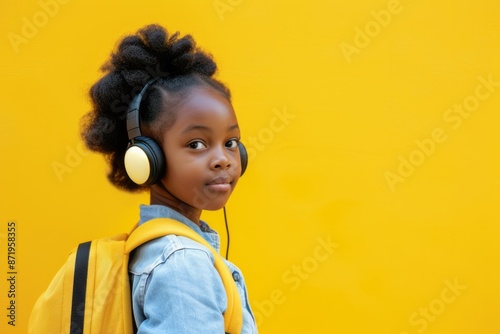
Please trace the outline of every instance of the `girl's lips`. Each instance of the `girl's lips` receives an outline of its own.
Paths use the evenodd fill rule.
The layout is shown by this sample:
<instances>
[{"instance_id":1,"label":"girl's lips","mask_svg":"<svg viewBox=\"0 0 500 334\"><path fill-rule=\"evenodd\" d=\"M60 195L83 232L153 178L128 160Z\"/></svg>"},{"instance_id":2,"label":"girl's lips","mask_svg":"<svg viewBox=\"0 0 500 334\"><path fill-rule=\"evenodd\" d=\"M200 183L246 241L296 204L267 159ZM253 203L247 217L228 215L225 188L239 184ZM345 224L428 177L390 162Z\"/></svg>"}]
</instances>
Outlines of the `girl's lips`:
<instances>
[{"instance_id":1,"label":"girl's lips","mask_svg":"<svg viewBox=\"0 0 500 334\"><path fill-rule=\"evenodd\" d=\"M231 188L231 184L229 183L216 183L212 184L207 184L207 187L211 190L217 192L226 192L230 190Z\"/></svg>"},{"instance_id":2,"label":"girl's lips","mask_svg":"<svg viewBox=\"0 0 500 334\"><path fill-rule=\"evenodd\" d=\"M229 177L225 176L220 176L222 177L217 177L213 179L206 185L210 190L220 192L225 192L230 190L231 188L231 180Z\"/></svg>"}]
</instances>

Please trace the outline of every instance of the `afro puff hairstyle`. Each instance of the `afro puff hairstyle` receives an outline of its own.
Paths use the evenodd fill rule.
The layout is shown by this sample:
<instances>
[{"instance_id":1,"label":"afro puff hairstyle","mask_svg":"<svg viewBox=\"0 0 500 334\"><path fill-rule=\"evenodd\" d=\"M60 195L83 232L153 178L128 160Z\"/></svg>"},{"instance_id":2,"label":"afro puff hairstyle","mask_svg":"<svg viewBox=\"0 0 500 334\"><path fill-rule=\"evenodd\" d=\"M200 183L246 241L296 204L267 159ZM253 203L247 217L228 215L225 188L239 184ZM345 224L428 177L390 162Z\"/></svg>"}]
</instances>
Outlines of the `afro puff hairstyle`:
<instances>
[{"instance_id":1,"label":"afro puff hairstyle","mask_svg":"<svg viewBox=\"0 0 500 334\"><path fill-rule=\"evenodd\" d=\"M135 95L139 93L149 79L159 77L142 98L140 110L141 128L148 136L160 138L159 131L164 131L175 122L175 109L192 88L206 86L214 88L230 101L230 90L219 81L213 78L217 68L211 56L197 48L194 40L189 34L180 38L179 33L169 35L165 28L158 25L149 25L139 30L136 34L125 36L119 43L115 52L111 54L110 58L100 69L105 75L91 87L89 92L92 108L82 119L82 137L88 149L103 154L109 165L108 180L120 189L132 192L147 190L148 188L135 184L127 175L124 164L124 156L129 142L126 125L126 115L129 104ZM161 122L154 122L158 117L161 113Z\"/></svg>"}]
</instances>

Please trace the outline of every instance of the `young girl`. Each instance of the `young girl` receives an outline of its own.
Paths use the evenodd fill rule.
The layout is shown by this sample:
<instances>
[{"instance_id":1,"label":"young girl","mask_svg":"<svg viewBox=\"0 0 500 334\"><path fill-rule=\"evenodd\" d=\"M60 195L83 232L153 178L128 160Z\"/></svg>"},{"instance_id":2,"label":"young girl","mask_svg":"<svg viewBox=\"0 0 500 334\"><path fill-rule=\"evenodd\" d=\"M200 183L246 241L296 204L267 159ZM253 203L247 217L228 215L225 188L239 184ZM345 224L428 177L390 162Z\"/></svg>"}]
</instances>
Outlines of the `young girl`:
<instances>
[{"instance_id":1,"label":"young girl","mask_svg":"<svg viewBox=\"0 0 500 334\"><path fill-rule=\"evenodd\" d=\"M106 74L89 89L93 108L83 119L83 137L89 149L102 153L110 164L109 180L117 187L129 191L150 191L150 205L141 205L139 224L146 224L149 220L160 217L172 218L185 224L198 233L218 251L220 246L218 234L199 218L203 210L217 210L224 207L244 170L245 164L237 118L230 102L229 89L213 77L217 66L209 55L199 50L190 36L169 35L165 29L157 25L151 25L121 40L116 51L102 68ZM132 253L129 266L132 282L133 313L138 333L225 333L223 316L227 301L225 289L215 268L210 251L202 245L188 239L171 235L156 239L141 246ZM226 261L238 288L243 310L243 322L242 333L257 333L256 325L250 306L243 276L236 266ZM146 165L139 174L134 160L137 153Z\"/></svg>"}]
</instances>

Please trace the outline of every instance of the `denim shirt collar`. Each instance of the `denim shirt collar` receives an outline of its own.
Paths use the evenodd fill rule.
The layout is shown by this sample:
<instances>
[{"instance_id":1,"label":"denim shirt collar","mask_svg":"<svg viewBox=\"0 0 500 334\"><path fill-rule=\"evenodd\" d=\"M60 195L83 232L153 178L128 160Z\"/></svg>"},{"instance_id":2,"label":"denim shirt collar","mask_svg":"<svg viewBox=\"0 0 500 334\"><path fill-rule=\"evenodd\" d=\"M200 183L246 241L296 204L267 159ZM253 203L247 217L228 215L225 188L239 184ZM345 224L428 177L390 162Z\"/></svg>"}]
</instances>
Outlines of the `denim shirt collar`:
<instances>
[{"instance_id":1,"label":"denim shirt collar","mask_svg":"<svg viewBox=\"0 0 500 334\"><path fill-rule=\"evenodd\" d=\"M200 235L210 244L213 246L218 253L220 249L220 240L219 236L216 231L212 230L206 222L200 220L200 224L199 226L195 223L184 216L178 212L168 207L161 205L140 205L140 216L139 225L144 223L155 218L170 218L178 221L188 226Z\"/></svg>"}]
</instances>

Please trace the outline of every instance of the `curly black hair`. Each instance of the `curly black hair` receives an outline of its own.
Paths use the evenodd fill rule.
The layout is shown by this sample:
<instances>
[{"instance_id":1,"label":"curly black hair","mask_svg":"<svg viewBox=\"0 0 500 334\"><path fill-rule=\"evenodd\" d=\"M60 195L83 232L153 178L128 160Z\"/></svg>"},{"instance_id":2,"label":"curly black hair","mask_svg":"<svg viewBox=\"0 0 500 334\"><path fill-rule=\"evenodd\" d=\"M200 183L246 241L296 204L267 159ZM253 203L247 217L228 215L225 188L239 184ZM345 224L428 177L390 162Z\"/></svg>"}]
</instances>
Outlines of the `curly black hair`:
<instances>
[{"instance_id":1,"label":"curly black hair","mask_svg":"<svg viewBox=\"0 0 500 334\"><path fill-rule=\"evenodd\" d=\"M127 175L124 165L124 157L128 144L128 138L126 126L126 115L129 103L140 91L149 79L159 77L143 96L140 108L141 127L143 134L157 139L161 138L160 133L167 130L176 120L176 106L182 101L192 88L203 86L213 87L230 101L230 90L214 77L217 67L211 55L199 49L190 34L180 37L178 32L170 35L162 26L154 24L144 27L135 34L126 36L122 39L108 61L100 68L105 75L91 87L89 93L93 109L82 118L82 136L88 148L105 156L110 168L107 176L110 182L117 187L124 190L133 192L149 189L134 183ZM155 122L161 113L161 122Z\"/></svg>"}]
</instances>

